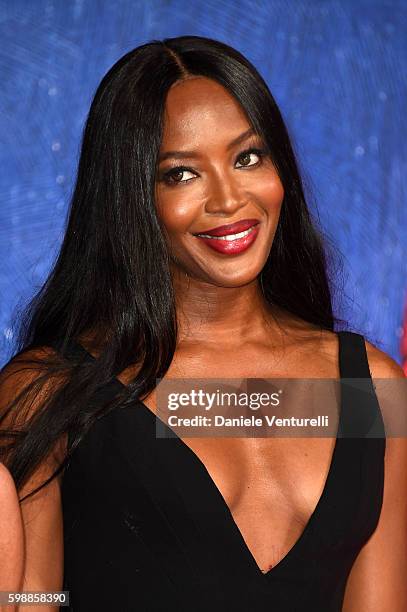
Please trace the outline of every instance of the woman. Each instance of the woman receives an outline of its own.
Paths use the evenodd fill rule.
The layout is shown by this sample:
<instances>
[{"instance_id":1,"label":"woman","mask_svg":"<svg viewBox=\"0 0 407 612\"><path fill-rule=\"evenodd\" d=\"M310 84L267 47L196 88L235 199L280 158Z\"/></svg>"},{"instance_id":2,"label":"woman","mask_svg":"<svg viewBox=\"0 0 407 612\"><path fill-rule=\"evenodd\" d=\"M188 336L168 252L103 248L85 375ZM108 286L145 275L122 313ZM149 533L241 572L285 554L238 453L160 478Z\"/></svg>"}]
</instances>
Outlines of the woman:
<instances>
[{"instance_id":1,"label":"woman","mask_svg":"<svg viewBox=\"0 0 407 612\"><path fill-rule=\"evenodd\" d=\"M399 365L358 334L335 331L325 252L306 205L299 173L282 117L263 79L245 58L227 45L207 38L188 36L143 44L120 59L101 81L88 117L66 235L53 272L33 304L18 355L3 370L2 390L9 410L4 409L5 435L15 434L3 451L21 497L28 552L25 589L69 590L73 611L106 610L227 610L400 611L406 609L405 571L406 485L399 479L407 463L403 440L324 438L156 438L157 378L274 378L404 377ZM351 395L342 402L340 419L354 408Z\"/></svg>"}]
</instances>

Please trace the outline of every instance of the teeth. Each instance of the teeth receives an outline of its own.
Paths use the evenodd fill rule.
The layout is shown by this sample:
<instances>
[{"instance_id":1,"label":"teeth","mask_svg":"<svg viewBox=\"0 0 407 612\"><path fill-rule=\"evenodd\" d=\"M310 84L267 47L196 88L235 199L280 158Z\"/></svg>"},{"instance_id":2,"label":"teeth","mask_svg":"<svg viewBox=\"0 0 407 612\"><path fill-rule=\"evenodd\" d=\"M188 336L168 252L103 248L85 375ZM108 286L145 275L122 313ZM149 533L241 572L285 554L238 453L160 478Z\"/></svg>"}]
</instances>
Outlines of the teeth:
<instances>
[{"instance_id":1,"label":"teeth","mask_svg":"<svg viewBox=\"0 0 407 612\"><path fill-rule=\"evenodd\" d=\"M247 235L253 230L254 226L253 226L247 230L244 231L236 234L232 234L225 236L220 237L210 236L212 235L199 234L196 236L220 240L224 240L231 241L242 238L243 237Z\"/></svg>"}]
</instances>

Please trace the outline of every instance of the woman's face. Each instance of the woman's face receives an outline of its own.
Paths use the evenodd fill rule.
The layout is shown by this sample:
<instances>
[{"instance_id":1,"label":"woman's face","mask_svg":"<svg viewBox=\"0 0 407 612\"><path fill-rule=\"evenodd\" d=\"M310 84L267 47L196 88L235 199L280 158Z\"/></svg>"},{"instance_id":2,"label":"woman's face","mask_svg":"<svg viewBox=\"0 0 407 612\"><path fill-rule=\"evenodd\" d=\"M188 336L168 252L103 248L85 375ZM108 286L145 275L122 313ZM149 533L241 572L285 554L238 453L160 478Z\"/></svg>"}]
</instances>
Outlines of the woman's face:
<instances>
[{"instance_id":1,"label":"woman's face","mask_svg":"<svg viewBox=\"0 0 407 612\"><path fill-rule=\"evenodd\" d=\"M278 174L264 148L261 138L250 131L251 126L238 102L218 83L208 78L196 77L177 83L170 89L167 97L156 187L157 213L166 233L173 267L197 280L224 287L236 287L253 281L260 273L269 255L278 222L284 191ZM212 229L246 220L248 224L226 230L232 239L218 238L199 238L196 234L204 234Z\"/></svg>"}]
</instances>

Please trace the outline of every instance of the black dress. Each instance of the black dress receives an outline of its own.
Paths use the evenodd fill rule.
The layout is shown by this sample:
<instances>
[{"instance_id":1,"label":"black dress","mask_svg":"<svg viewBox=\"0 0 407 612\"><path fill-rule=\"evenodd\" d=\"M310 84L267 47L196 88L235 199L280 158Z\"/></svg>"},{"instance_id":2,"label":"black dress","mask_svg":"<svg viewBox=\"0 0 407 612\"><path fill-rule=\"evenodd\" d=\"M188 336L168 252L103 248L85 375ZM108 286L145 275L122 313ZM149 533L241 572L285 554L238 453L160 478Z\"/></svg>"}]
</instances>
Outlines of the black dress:
<instances>
[{"instance_id":1,"label":"black dress","mask_svg":"<svg viewBox=\"0 0 407 612\"><path fill-rule=\"evenodd\" d=\"M338 435L323 493L301 536L282 560L265 574L261 571L246 544L222 495L198 456L179 437L156 438L156 417L143 402L113 410L95 423L75 450L62 482L62 498L64 522L64 590L69 590L71 607L60 608L77 612L292 612L296 611L337 612L341 610L347 578L358 553L376 528L381 510L383 493L385 440L383 420L370 375L363 336L350 332L338 332L341 399ZM362 393L342 379L367 378L368 394ZM105 394L114 394L121 383L115 378L105 389ZM359 427L360 437L346 437L349 427ZM70 348L92 358L79 344Z\"/></svg>"}]
</instances>

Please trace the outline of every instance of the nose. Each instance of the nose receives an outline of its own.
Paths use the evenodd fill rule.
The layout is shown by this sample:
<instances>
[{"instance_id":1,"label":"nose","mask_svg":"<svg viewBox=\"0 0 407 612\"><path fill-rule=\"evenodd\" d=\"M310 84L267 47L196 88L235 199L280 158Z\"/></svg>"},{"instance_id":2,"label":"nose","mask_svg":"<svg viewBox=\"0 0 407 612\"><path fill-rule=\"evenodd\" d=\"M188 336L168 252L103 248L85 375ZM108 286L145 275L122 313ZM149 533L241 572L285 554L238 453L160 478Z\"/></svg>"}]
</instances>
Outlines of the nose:
<instances>
[{"instance_id":1,"label":"nose","mask_svg":"<svg viewBox=\"0 0 407 612\"><path fill-rule=\"evenodd\" d=\"M241 186L235 178L224 173L215 173L211 176L210 183L210 191L205 206L206 212L214 214L232 214L237 210L246 204L246 198Z\"/></svg>"}]
</instances>

